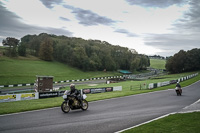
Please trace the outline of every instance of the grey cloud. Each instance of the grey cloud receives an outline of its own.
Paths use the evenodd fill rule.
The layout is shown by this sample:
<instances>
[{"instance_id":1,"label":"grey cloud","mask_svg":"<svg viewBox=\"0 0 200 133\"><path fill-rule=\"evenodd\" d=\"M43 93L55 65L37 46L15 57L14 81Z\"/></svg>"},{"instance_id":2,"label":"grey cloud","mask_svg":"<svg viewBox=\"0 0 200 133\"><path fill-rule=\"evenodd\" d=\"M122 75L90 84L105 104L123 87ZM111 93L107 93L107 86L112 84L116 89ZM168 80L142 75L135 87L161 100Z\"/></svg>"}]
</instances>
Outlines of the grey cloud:
<instances>
[{"instance_id":1,"label":"grey cloud","mask_svg":"<svg viewBox=\"0 0 200 133\"><path fill-rule=\"evenodd\" d=\"M135 34L128 31L129 30L123 29L118 29L114 31L120 33L125 34L129 37L135 37L139 36Z\"/></svg>"},{"instance_id":2,"label":"grey cloud","mask_svg":"<svg viewBox=\"0 0 200 133\"><path fill-rule=\"evenodd\" d=\"M145 37L146 45L155 47L156 48L163 50L163 52L157 54L168 56L172 55L176 53L180 50L182 49L186 51L195 48L200 48L200 36L199 38L200 32L200 1L198 0L191 0L189 3L190 8L183 14L183 18L180 19L176 21L177 22L173 24L173 28L171 29L173 32L173 34L158 34L148 35Z\"/></svg>"},{"instance_id":3,"label":"grey cloud","mask_svg":"<svg viewBox=\"0 0 200 133\"><path fill-rule=\"evenodd\" d=\"M73 33L69 31L65 30L61 28L60 28L42 27L30 25L26 24L22 22L20 17L17 16L13 13L9 11L4 7L3 8L1 1L0 4L0 19L1 17L0 26L0 43L3 42L1 41L7 37L14 37L19 39L25 35L30 34L36 34L43 33L56 34L61 35L72 36Z\"/></svg>"},{"instance_id":4,"label":"grey cloud","mask_svg":"<svg viewBox=\"0 0 200 133\"><path fill-rule=\"evenodd\" d=\"M111 25L117 22L109 18L102 16L99 15L89 10L79 9L81 8L76 8L72 6L66 5L64 5L64 7L69 9L72 10L72 13L75 14L75 15L77 19L78 21L79 19L79 23L85 26L90 26L102 24L103 25Z\"/></svg>"},{"instance_id":5,"label":"grey cloud","mask_svg":"<svg viewBox=\"0 0 200 133\"><path fill-rule=\"evenodd\" d=\"M125 0L131 5L137 5L145 7L154 7L163 8L168 7L175 4L180 5L186 2L186 0Z\"/></svg>"},{"instance_id":6,"label":"grey cloud","mask_svg":"<svg viewBox=\"0 0 200 133\"><path fill-rule=\"evenodd\" d=\"M12 35L16 36L15 35L19 37L19 35L22 31L24 28L28 28L27 25L21 23L20 18L21 20L21 18L10 12L6 10L6 8L1 5L0 6L0 19L1 17L0 26L0 35L3 36L8 36Z\"/></svg>"},{"instance_id":7,"label":"grey cloud","mask_svg":"<svg viewBox=\"0 0 200 133\"><path fill-rule=\"evenodd\" d=\"M200 33L200 25L199 27L200 21L200 1L198 0L193 0L189 3L190 7L190 10L188 11L184 14L184 18L180 19L177 23L174 24L174 27L176 27L176 29L182 32L196 32Z\"/></svg>"},{"instance_id":8,"label":"grey cloud","mask_svg":"<svg viewBox=\"0 0 200 133\"><path fill-rule=\"evenodd\" d=\"M182 49L186 51L195 48L200 48L200 39L198 35L194 34L154 34L152 35L147 35L145 39L145 45L152 46L154 47L162 50L162 52L156 54L158 54L164 56L170 56L176 53L180 50Z\"/></svg>"},{"instance_id":9,"label":"grey cloud","mask_svg":"<svg viewBox=\"0 0 200 133\"><path fill-rule=\"evenodd\" d=\"M64 1L62 0L39 0L48 8L53 8L53 5L58 4L60 4Z\"/></svg>"},{"instance_id":10,"label":"grey cloud","mask_svg":"<svg viewBox=\"0 0 200 133\"><path fill-rule=\"evenodd\" d=\"M60 17L60 19L66 21L70 21L70 19L64 17Z\"/></svg>"}]
</instances>

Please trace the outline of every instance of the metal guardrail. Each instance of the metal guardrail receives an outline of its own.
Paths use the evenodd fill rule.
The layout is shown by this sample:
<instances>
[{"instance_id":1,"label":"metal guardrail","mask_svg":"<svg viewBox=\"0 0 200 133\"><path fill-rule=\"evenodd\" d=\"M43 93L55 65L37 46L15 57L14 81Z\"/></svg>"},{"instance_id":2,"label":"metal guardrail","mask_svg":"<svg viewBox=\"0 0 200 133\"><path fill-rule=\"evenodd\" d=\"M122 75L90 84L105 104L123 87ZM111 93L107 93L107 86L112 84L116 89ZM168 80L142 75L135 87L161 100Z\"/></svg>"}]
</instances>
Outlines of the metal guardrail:
<instances>
[{"instance_id":1,"label":"metal guardrail","mask_svg":"<svg viewBox=\"0 0 200 133\"><path fill-rule=\"evenodd\" d=\"M137 74L127 75L123 75L124 78L129 79L138 79L146 77L151 76L157 75L163 73L163 70L161 69L151 69L151 72L147 73Z\"/></svg>"}]
</instances>

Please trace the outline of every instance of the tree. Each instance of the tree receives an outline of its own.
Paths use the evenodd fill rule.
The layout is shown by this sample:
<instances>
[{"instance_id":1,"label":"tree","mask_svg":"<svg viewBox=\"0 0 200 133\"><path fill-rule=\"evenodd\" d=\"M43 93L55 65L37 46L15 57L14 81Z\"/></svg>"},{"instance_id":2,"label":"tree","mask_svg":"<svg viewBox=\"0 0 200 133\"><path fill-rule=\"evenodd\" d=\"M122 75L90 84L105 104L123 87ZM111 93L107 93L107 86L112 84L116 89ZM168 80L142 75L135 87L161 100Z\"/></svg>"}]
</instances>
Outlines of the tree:
<instances>
[{"instance_id":1,"label":"tree","mask_svg":"<svg viewBox=\"0 0 200 133\"><path fill-rule=\"evenodd\" d=\"M58 61L78 68L82 70L89 71L103 70L106 69L112 71L119 69L129 70L131 69L135 69L139 70L142 69L146 69L146 67L150 65L149 60L145 55L138 55L138 53L125 47L117 46L112 45L107 42L98 40L85 40L81 38L70 37L62 36L51 35L44 33L37 35L30 35L24 36L21 40L26 46L32 55L37 56L38 56L42 59L47 60L52 60L52 58ZM45 39L48 38L53 41L49 41L50 45L49 47L48 45L48 41ZM138 56L136 61L132 61L134 60L136 56ZM139 61L139 65L138 67L138 63ZM134 65L135 62L136 63L135 66ZM53 48L53 53L52 51Z\"/></svg>"},{"instance_id":2,"label":"tree","mask_svg":"<svg viewBox=\"0 0 200 133\"><path fill-rule=\"evenodd\" d=\"M140 58L139 57L135 57L131 62L130 70L133 71L141 69L140 68L139 66L140 62Z\"/></svg>"},{"instance_id":3,"label":"tree","mask_svg":"<svg viewBox=\"0 0 200 133\"><path fill-rule=\"evenodd\" d=\"M95 52L93 53L92 54L90 58L90 70L100 70L102 68L102 64L100 59Z\"/></svg>"},{"instance_id":4,"label":"tree","mask_svg":"<svg viewBox=\"0 0 200 133\"><path fill-rule=\"evenodd\" d=\"M38 39L37 35L27 35L21 38L21 44L25 45L26 48L29 49L27 53L35 56L38 56L40 44L41 42L42 41Z\"/></svg>"},{"instance_id":5,"label":"tree","mask_svg":"<svg viewBox=\"0 0 200 133\"><path fill-rule=\"evenodd\" d=\"M103 63L104 61L104 68L108 71L112 71L116 70L116 64L113 59L110 55L106 55L108 56L104 56Z\"/></svg>"},{"instance_id":6,"label":"tree","mask_svg":"<svg viewBox=\"0 0 200 133\"><path fill-rule=\"evenodd\" d=\"M52 44L53 46L53 42L50 38L46 38L41 44L39 52L39 57L43 60L48 61L52 61L53 59L53 48Z\"/></svg>"},{"instance_id":7,"label":"tree","mask_svg":"<svg viewBox=\"0 0 200 133\"><path fill-rule=\"evenodd\" d=\"M18 48L18 54L21 56L26 56L26 48L25 44L20 44Z\"/></svg>"},{"instance_id":8,"label":"tree","mask_svg":"<svg viewBox=\"0 0 200 133\"><path fill-rule=\"evenodd\" d=\"M166 69L172 73L177 73L184 72L185 70L185 63L187 59L186 55L186 51L182 50L181 50L173 56L167 60L166 65Z\"/></svg>"},{"instance_id":9,"label":"tree","mask_svg":"<svg viewBox=\"0 0 200 133\"><path fill-rule=\"evenodd\" d=\"M174 59L173 68L173 72L178 73L183 72L185 69L185 61L187 60L186 57L186 51L182 50L181 50L176 54L175 53L174 58L173 61Z\"/></svg>"},{"instance_id":10,"label":"tree","mask_svg":"<svg viewBox=\"0 0 200 133\"><path fill-rule=\"evenodd\" d=\"M150 62L148 56L142 55L141 54L140 61L140 65L139 65L141 70L145 70L149 65L150 67Z\"/></svg>"},{"instance_id":11,"label":"tree","mask_svg":"<svg viewBox=\"0 0 200 133\"><path fill-rule=\"evenodd\" d=\"M74 51L72 55L72 65L81 69L85 70L89 69L87 68L88 62L88 57L86 53L84 48L82 47L76 47L75 46Z\"/></svg>"},{"instance_id":12,"label":"tree","mask_svg":"<svg viewBox=\"0 0 200 133\"><path fill-rule=\"evenodd\" d=\"M185 67L186 71L190 71L199 70L200 68L200 49L194 48L196 49L194 49L187 51L187 55L186 53L187 58L185 62Z\"/></svg>"},{"instance_id":13,"label":"tree","mask_svg":"<svg viewBox=\"0 0 200 133\"><path fill-rule=\"evenodd\" d=\"M30 53L31 51L31 55L38 56L39 54L41 42L45 40L46 39L42 40L41 40L37 37L34 38L29 42L29 46L31 50Z\"/></svg>"},{"instance_id":14,"label":"tree","mask_svg":"<svg viewBox=\"0 0 200 133\"><path fill-rule=\"evenodd\" d=\"M6 39L2 41L2 44L5 46L9 46L8 51L8 56L15 57L17 56L17 47L19 43L19 40L15 38L9 37L6 38Z\"/></svg>"}]
</instances>

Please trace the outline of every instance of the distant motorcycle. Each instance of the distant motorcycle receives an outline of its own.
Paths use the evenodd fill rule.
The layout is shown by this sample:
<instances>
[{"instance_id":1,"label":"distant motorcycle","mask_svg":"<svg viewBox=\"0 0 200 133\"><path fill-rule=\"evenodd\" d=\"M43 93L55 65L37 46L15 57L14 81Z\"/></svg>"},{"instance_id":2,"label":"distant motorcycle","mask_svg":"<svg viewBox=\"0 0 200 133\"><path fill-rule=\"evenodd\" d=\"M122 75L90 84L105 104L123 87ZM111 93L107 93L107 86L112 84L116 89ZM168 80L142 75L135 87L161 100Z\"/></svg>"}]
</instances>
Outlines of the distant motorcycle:
<instances>
[{"instance_id":1,"label":"distant motorcycle","mask_svg":"<svg viewBox=\"0 0 200 133\"><path fill-rule=\"evenodd\" d=\"M175 90L177 94L177 96L181 96L182 94L182 89L178 87L176 87Z\"/></svg>"},{"instance_id":2,"label":"distant motorcycle","mask_svg":"<svg viewBox=\"0 0 200 133\"><path fill-rule=\"evenodd\" d=\"M61 106L61 110L65 113L67 113L71 110L69 109L73 110L78 109L82 109L84 111L88 109L88 103L86 99L87 96L86 95L82 93L82 90L80 90L81 92L81 94L82 106L80 102L75 96L71 95L69 95L71 94L67 92L69 91L65 91L65 92L63 96L64 101Z\"/></svg>"}]
</instances>

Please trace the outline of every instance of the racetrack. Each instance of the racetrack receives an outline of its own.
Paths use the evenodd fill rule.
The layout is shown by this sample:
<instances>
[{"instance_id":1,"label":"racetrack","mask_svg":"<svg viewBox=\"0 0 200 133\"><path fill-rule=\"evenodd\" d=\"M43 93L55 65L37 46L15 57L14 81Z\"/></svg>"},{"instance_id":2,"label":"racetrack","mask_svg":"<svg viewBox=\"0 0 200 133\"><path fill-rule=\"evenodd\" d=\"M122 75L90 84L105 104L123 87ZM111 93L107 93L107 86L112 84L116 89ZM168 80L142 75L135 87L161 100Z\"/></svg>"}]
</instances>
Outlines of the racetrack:
<instances>
[{"instance_id":1,"label":"racetrack","mask_svg":"<svg viewBox=\"0 0 200 133\"><path fill-rule=\"evenodd\" d=\"M176 112L200 99L200 81L187 87L183 88L183 96L176 96L175 90L168 90L137 95L111 99L107 100L98 101L89 103L89 107L87 111L75 110L77 111L72 111L67 114L63 113L60 108L54 108L42 110L8 115L4 115L0 116L0 132L5 133L39 133L37 132L59 133L112 133L150 120L169 113Z\"/></svg>"}]
</instances>

